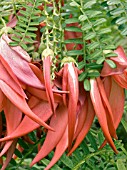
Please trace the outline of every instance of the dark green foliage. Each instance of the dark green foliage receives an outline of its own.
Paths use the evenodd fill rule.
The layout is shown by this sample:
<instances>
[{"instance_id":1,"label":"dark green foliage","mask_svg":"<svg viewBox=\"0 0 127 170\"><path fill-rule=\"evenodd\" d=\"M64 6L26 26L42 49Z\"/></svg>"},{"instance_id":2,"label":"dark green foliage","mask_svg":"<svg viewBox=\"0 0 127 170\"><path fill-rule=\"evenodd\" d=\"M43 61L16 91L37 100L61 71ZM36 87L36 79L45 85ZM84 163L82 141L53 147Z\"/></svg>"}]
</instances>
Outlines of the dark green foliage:
<instances>
[{"instance_id":1,"label":"dark green foliage","mask_svg":"<svg viewBox=\"0 0 127 170\"><path fill-rule=\"evenodd\" d=\"M34 0L29 0L24 4L23 2L22 7L21 9L20 7L20 14L17 14L17 18L18 20L15 28L14 29L13 34L11 38L14 41L9 44L13 46L19 45L26 50L29 48L27 47L29 46L35 42L36 34L34 32L38 30L39 20L39 16L41 12L38 8L39 5L41 5L41 1L40 0L32 1ZM30 6L28 5L29 3L31 4ZM28 44L28 46L26 45Z\"/></svg>"}]
</instances>

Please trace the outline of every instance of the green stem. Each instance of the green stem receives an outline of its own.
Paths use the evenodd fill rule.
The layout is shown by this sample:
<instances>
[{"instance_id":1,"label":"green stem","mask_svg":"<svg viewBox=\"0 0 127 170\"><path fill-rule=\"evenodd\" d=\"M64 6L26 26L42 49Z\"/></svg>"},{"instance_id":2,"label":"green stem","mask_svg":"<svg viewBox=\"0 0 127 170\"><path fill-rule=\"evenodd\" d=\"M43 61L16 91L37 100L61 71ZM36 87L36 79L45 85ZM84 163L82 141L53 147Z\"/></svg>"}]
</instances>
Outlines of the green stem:
<instances>
[{"instance_id":1,"label":"green stem","mask_svg":"<svg viewBox=\"0 0 127 170\"><path fill-rule=\"evenodd\" d=\"M44 5L44 9L46 18L45 23L46 21L46 27L45 31L46 41L46 48L49 49L50 39L49 38L49 34L48 21L48 14L46 8L47 10L47 2L45 1Z\"/></svg>"},{"instance_id":2,"label":"green stem","mask_svg":"<svg viewBox=\"0 0 127 170\"><path fill-rule=\"evenodd\" d=\"M56 36L57 38L56 32L56 28L57 30L56 24L53 18L53 49L55 57L57 54L57 41ZM56 10L56 4L54 0L53 1L53 16L54 18L57 14L56 13L57 8Z\"/></svg>"},{"instance_id":3,"label":"green stem","mask_svg":"<svg viewBox=\"0 0 127 170\"><path fill-rule=\"evenodd\" d=\"M103 51L103 48L101 47L101 43L97 35L96 35L96 39L99 45L99 47L102 52L102 56L105 58ZM90 26L91 24L91 28L94 34L95 33L96 34L96 32L94 28L93 29L93 25L87 16L86 22L87 21L89 24ZM82 13L86 15L83 9L83 2L84 1L80 0L81 6L80 10L81 10ZM86 44L84 40L83 41L83 50L85 53L85 46ZM83 38L85 35L84 30L83 32ZM85 62L86 62L85 58L84 61ZM83 22L82 23L83 25ZM85 57L86 59L86 56Z\"/></svg>"},{"instance_id":4,"label":"green stem","mask_svg":"<svg viewBox=\"0 0 127 170\"><path fill-rule=\"evenodd\" d=\"M15 0L13 0L13 5L12 3L13 7L14 13L17 19L18 19L18 16L16 11L17 9L15 4Z\"/></svg>"},{"instance_id":5,"label":"green stem","mask_svg":"<svg viewBox=\"0 0 127 170\"><path fill-rule=\"evenodd\" d=\"M64 35L64 31L62 27L62 22L61 9L62 5L61 7L61 0L58 1L59 11L59 27L60 37L59 38L60 48L61 52L60 50L61 55L61 59L62 59L64 55L63 53L63 49Z\"/></svg>"},{"instance_id":6,"label":"green stem","mask_svg":"<svg viewBox=\"0 0 127 170\"><path fill-rule=\"evenodd\" d=\"M5 27L6 27L6 23L4 19L3 19L1 15L0 14L0 18L4 26Z\"/></svg>"},{"instance_id":7,"label":"green stem","mask_svg":"<svg viewBox=\"0 0 127 170\"><path fill-rule=\"evenodd\" d=\"M32 8L31 14L28 21L28 24L22 38L19 44L20 46L24 40L24 39L26 36L26 34L30 25L31 21L31 17L33 13L35 6L36 2L35 0Z\"/></svg>"}]
</instances>

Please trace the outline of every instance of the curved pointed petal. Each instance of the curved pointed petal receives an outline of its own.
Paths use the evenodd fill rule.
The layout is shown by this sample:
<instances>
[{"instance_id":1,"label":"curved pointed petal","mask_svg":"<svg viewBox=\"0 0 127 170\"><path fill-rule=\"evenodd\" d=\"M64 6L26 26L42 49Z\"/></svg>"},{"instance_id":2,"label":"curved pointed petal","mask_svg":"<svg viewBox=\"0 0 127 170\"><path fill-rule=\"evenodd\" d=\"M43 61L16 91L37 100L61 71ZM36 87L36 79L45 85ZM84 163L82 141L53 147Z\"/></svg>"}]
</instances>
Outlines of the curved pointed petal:
<instances>
[{"instance_id":1,"label":"curved pointed petal","mask_svg":"<svg viewBox=\"0 0 127 170\"><path fill-rule=\"evenodd\" d=\"M110 95L112 85L112 81L111 76L107 76L109 77L105 77L103 83L105 91L107 98L108 100Z\"/></svg>"},{"instance_id":2,"label":"curved pointed petal","mask_svg":"<svg viewBox=\"0 0 127 170\"><path fill-rule=\"evenodd\" d=\"M107 121L106 114L101 98L97 84L96 80L94 79L90 79L91 88L90 92L90 96L92 101L95 112L101 127L105 137L109 144L111 146L115 153L119 153L118 152L114 144L110 135L110 133L108 127Z\"/></svg>"},{"instance_id":3,"label":"curved pointed petal","mask_svg":"<svg viewBox=\"0 0 127 170\"><path fill-rule=\"evenodd\" d=\"M15 139L12 144L8 151L7 150L7 154L5 162L4 162L2 167L1 170L5 170L11 159L16 147L17 141L17 139Z\"/></svg>"},{"instance_id":4,"label":"curved pointed petal","mask_svg":"<svg viewBox=\"0 0 127 170\"><path fill-rule=\"evenodd\" d=\"M52 90L51 79L50 71L51 69L51 58L52 57L48 56L44 58L43 61L43 68L44 80L46 91L47 97L50 105L53 112L54 113L55 113L54 102L54 98Z\"/></svg>"},{"instance_id":5,"label":"curved pointed petal","mask_svg":"<svg viewBox=\"0 0 127 170\"><path fill-rule=\"evenodd\" d=\"M121 86L123 88L127 89L127 80L124 74L119 74L121 75L113 75L113 79L117 82L117 85L118 83L120 87Z\"/></svg>"},{"instance_id":6,"label":"curved pointed petal","mask_svg":"<svg viewBox=\"0 0 127 170\"><path fill-rule=\"evenodd\" d=\"M3 59L1 60L2 57L1 57L1 55L0 55L0 72L1 74L0 74L0 79L7 83L6 84L8 84L14 91L17 92L18 94L21 95L22 97L27 98L27 97L22 89L20 83L18 81L15 75L13 73L12 70L10 68L7 63ZM3 64L2 64L3 62L1 62L3 60L5 64L6 63L6 64L3 65ZM6 65L4 66L4 65Z\"/></svg>"},{"instance_id":7,"label":"curved pointed petal","mask_svg":"<svg viewBox=\"0 0 127 170\"><path fill-rule=\"evenodd\" d=\"M44 84L44 79L43 72L35 65L31 63L29 63L29 65L32 70L39 80Z\"/></svg>"},{"instance_id":8,"label":"curved pointed petal","mask_svg":"<svg viewBox=\"0 0 127 170\"><path fill-rule=\"evenodd\" d=\"M40 89L33 88L33 87L28 86L27 85L26 90L34 96L42 100L48 101L47 97L46 92ZM62 96L59 94L54 94L53 93L55 102L60 103L62 103Z\"/></svg>"},{"instance_id":9,"label":"curved pointed petal","mask_svg":"<svg viewBox=\"0 0 127 170\"><path fill-rule=\"evenodd\" d=\"M90 99L88 96L88 107L87 112L86 119L82 128L78 136L77 137L73 147L68 154L69 155L71 155L80 144L83 140L89 131L92 124L95 116L95 112Z\"/></svg>"},{"instance_id":10,"label":"curved pointed petal","mask_svg":"<svg viewBox=\"0 0 127 170\"><path fill-rule=\"evenodd\" d=\"M0 141L12 140L12 139L20 137L25 135L36 129L40 127L40 125L31 119L27 116L26 115L20 124L15 131L8 136L0 139ZM36 105L36 106L32 108L32 110L41 120L46 121L51 117L52 113L51 109L50 108L48 103L44 101L41 101L41 102ZM54 106L57 107L57 104Z\"/></svg>"},{"instance_id":11,"label":"curved pointed petal","mask_svg":"<svg viewBox=\"0 0 127 170\"><path fill-rule=\"evenodd\" d=\"M76 120L77 106L79 94L78 78L78 74L75 71L74 66L75 68L74 63L69 63L68 66L68 82L69 96L68 111L68 150L70 150L72 143L74 135Z\"/></svg>"},{"instance_id":12,"label":"curved pointed petal","mask_svg":"<svg viewBox=\"0 0 127 170\"><path fill-rule=\"evenodd\" d=\"M106 109L105 109L107 114L106 114L108 126L109 127L109 131L112 137L116 138L117 140L117 138L114 122L113 115L111 107L107 98L103 84L99 76L97 79L97 82L100 93L102 100Z\"/></svg>"},{"instance_id":13,"label":"curved pointed petal","mask_svg":"<svg viewBox=\"0 0 127 170\"><path fill-rule=\"evenodd\" d=\"M16 93L5 83L1 80L0 81L0 87L3 92L16 107L17 105L17 109L18 108L25 114L33 120L37 122L39 124L43 126L48 129L53 130L50 126L49 126L36 115L33 113L27 104L24 98L23 98Z\"/></svg>"},{"instance_id":14,"label":"curved pointed petal","mask_svg":"<svg viewBox=\"0 0 127 170\"><path fill-rule=\"evenodd\" d=\"M81 110L78 117L78 124L76 128L76 129L74 136L74 140L76 138L82 129L84 124L86 120L88 108L87 109L88 105L88 101L86 99L82 107L81 106Z\"/></svg>"},{"instance_id":15,"label":"curved pointed petal","mask_svg":"<svg viewBox=\"0 0 127 170\"><path fill-rule=\"evenodd\" d=\"M124 110L124 100L125 102L124 97L124 89L117 84L113 79L112 82L112 87L110 96L109 100L111 108L112 108L114 120L115 128L116 130L118 126L122 117ZM107 143L107 142L106 138L100 147L100 149L104 147Z\"/></svg>"},{"instance_id":16,"label":"curved pointed petal","mask_svg":"<svg viewBox=\"0 0 127 170\"><path fill-rule=\"evenodd\" d=\"M113 79L112 82L112 87L110 96L109 101L113 114L115 126L116 130L121 120L124 110L124 104L125 100L124 95L124 89L117 84Z\"/></svg>"},{"instance_id":17,"label":"curved pointed petal","mask_svg":"<svg viewBox=\"0 0 127 170\"><path fill-rule=\"evenodd\" d=\"M11 146L13 142L13 140L9 141L7 141L2 149L2 151L0 153L0 157L4 155Z\"/></svg>"},{"instance_id":18,"label":"curved pointed petal","mask_svg":"<svg viewBox=\"0 0 127 170\"><path fill-rule=\"evenodd\" d=\"M7 135L13 132L18 126L22 119L22 113L12 102L7 99L6 103L6 107L4 108L4 112L6 120L7 130Z\"/></svg>"},{"instance_id":19,"label":"curved pointed petal","mask_svg":"<svg viewBox=\"0 0 127 170\"><path fill-rule=\"evenodd\" d=\"M36 156L33 160L30 166L32 166L39 161L49 154L56 146L62 137L64 133L65 129L67 125L67 108L64 106L62 105L58 107L56 111L56 115L57 116L53 115L50 122L50 126L52 126L54 128L55 132L49 131L48 132L43 145L42 146L40 150Z\"/></svg>"},{"instance_id":20,"label":"curved pointed petal","mask_svg":"<svg viewBox=\"0 0 127 170\"><path fill-rule=\"evenodd\" d=\"M62 137L56 147L54 155L52 159L48 165L44 170L50 170L50 169L60 158L63 154L67 148L68 144L68 128L66 128L64 133Z\"/></svg>"},{"instance_id":21,"label":"curved pointed petal","mask_svg":"<svg viewBox=\"0 0 127 170\"><path fill-rule=\"evenodd\" d=\"M17 127L21 121L22 117L22 112L14 105L7 99L6 102L6 107L4 108L4 112L6 120L7 130L7 135L10 135ZM11 145L12 145L13 141L8 141L10 142L6 142L1 152L0 153L0 157L8 150Z\"/></svg>"}]
</instances>

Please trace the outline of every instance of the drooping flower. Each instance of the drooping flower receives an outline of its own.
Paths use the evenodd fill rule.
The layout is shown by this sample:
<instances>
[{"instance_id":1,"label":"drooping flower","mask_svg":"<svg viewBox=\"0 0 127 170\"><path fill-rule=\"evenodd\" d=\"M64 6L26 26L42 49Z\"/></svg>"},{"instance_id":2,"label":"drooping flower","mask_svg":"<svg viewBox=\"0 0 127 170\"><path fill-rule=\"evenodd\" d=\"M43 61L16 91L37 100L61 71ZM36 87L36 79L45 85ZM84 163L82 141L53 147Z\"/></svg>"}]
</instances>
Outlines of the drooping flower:
<instances>
[{"instance_id":1,"label":"drooping flower","mask_svg":"<svg viewBox=\"0 0 127 170\"><path fill-rule=\"evenodd\" d=\"M43 68L44 82L46 90L47 97L50 104L51 108L53 112L54 113L55 113L54 102L54 98L52 90L51 75L51 71L52 59L54 55L52 50L48 49L45 49L42 53Z\"/></svg>"},{"instance_id":2,"label":"drooping flower","mask_svg":"<svg viewBox=\"0 0 127 170\"><path fill-rule=\"evenodd\" d=\"M115 51L115 53L119 56L110 58L116 65L116 68L114 69L110 68L105 62L101 74L101 76L104 77L104 83L105 91L106 91L109 102L113 114L114 126L116 130L121 120L123 114L124 108L124 88L127 89L127 77L126 73L127 63L127 58L123 49L120 45ZM101 146L100 148L104 147L106 145L107 141L106 139ZM106 90L107 89L109 90Z\"/></svg>"},{"instance_id":3,"label":"drooping flower","mask_svg":"<svg viewBox=\"0 0 127 170\"><path fill-rule=\"evenodd\" d=\"M77 68L76 66L75 68L75 63L74 59L70 57L67 57L62 60L63 67L59 74L61 74L62 78L62 90L67 91L69 91L69 94L64 94L63 97L64 104L67 105L68 109L68 150L72 149L71 148L72 143L74 135L76 122L77 112L77 107L79 95L78 75L79 72Z\"/></svg>"}]
</instances>

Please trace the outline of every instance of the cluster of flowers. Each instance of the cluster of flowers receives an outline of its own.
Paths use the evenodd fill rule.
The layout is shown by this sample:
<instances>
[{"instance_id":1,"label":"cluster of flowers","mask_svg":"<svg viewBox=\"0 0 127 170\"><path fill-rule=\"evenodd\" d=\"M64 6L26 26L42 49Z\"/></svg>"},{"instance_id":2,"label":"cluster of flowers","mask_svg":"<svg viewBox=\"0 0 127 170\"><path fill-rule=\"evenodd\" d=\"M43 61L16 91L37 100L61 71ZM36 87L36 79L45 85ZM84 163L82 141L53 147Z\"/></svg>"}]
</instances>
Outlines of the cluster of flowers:
<instances>
[{"instance_id":1,"label":"cluster of flowers","mask_svg":"<svg viewBox=\"0 0 127 170\"><path fill-rule=\"evenodd\" d=\"M95 116L97 117L105 138L105 139L100 148L103 148L108 142L115 153L118 153L112 138L117 139L116 130L122 117L124 106L124 88L127 88L127 59L122 47L119 47L114 51L118 56L109 58L115 63L117 67L113 69L105 62L101 71L100 77L89 79L91 87L90 91L85 91L83 87L83 83L78 81L78 76L81 72L78 69L73 58L67 57L62 60L62 68L57 72L54 81L51 80L50 69L52 62L53 52L49 49L44 50L42 54L42 65L39 63L32 63L31 59L27 52L18 46L14 47L10 47L9 44L11 41L7 35L3 34L0 40L0 111L3 111L6 119L6 133L4 130L3 132L2 117L0 113L0 141L1 145L0 160L3 165L1 170L5 169L13 156L17 143L19 137L23 137L25 141L32 143L27 134L37 129L42 126L47 129L46 136L43 144L32 162L30 166L32 166L39 161L48 155L51 151L55 149L53 158L45 170L49 169L59 160L63 153L67 150L69 155L77 148L86 136L92 125ZM65 37L72 38L79 36L75 32L65 32ZM73 43L66 47L69 50L73 48ZM1 157L6 154L6 160L3 162Z\"/></svg>"}]
</instances>

